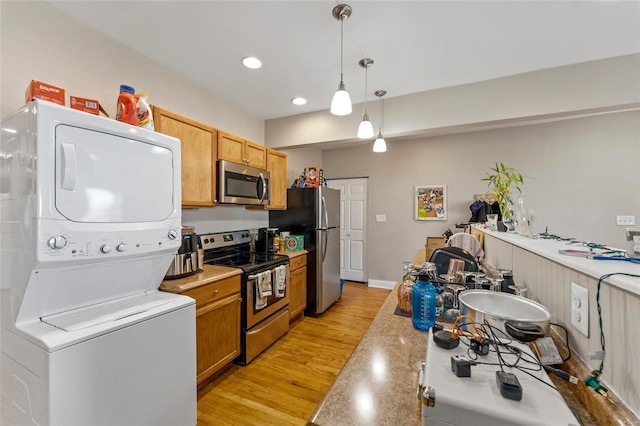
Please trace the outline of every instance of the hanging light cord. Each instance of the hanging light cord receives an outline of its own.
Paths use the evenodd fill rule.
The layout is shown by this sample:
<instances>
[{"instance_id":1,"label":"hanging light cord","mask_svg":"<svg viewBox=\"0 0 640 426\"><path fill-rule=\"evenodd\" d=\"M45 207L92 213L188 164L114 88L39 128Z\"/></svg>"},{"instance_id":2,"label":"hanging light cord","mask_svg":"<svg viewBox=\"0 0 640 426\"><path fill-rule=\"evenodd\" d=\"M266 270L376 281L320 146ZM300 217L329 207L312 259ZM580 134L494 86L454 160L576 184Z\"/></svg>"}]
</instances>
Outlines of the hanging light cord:
<instances>
[{"instance_id":1,"label":"hanging light cord","mask_svg":"<svg viewBox=\"0 0 640 426\"><path fill-rule=\"evenodd\" d=\"M365 117L367 114L367 94L368 90L367 86L368 78L368 65L365 61Z\"/></svg>"},{"instance_id":2,"label":"hanging light cord","mask_svg":"<svg viewBox=\"0 0 640 426\"><path fill-rule=\"evenodd\" d=\"M381 104L381 123L379 129L379 134L382 135L382 130L384 123L384 100L382 96L380 96Z\"/></svg>"},{"instance_id":3,"label":"hanging light cord","mask_svg":"<svg viewBox=\"0 0 640 426\"><path fill-rule=\"evenodd\" d=\"M340 16L341 28L341 56L340 54L341 60L341 79L340 81L342 85L343 81L343 24L345 19L345 15L342 11Z\"/></svg>"}]
</instances>

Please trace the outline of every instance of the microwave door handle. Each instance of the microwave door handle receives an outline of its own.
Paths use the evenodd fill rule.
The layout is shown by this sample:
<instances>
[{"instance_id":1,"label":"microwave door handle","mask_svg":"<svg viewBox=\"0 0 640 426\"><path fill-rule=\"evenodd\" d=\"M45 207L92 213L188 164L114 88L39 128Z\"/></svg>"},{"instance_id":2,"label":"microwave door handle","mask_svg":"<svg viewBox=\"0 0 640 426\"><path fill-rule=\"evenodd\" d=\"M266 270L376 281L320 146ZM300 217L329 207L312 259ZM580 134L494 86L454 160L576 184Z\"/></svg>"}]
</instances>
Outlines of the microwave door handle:
<instances>
[{"instance_id":1,"label":"microwave door handle","mask_svg":"<svg viewBox=\"0 0 640 426\"><path fill-rule=\"evenodd\" d=\"M262 196L259 201L261 205L264 201L265 196L266 198L267 192L267 188L266 181L262 172L260 172L259 175L259 181L262 181Z\"/></svg>"}]
</instances>

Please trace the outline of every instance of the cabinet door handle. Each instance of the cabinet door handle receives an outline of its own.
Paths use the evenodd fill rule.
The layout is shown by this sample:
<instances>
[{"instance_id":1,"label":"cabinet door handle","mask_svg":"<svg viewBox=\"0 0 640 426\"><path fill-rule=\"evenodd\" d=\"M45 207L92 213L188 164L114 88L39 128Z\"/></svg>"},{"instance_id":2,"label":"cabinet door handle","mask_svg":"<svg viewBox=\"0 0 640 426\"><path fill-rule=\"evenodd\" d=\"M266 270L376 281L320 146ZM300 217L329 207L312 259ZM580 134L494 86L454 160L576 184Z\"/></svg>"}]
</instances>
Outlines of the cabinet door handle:
<instances>
[{"instance_id":1,"label":"cabinet door handle","mask_svg":"<svg viewBox=\"0 0 640 426\"><path fill-rule=\"evenodd\" d=\"M215 289L213 293L215 295L217 295L219 293L219 289Z\"/></svg>"}]
</instances>

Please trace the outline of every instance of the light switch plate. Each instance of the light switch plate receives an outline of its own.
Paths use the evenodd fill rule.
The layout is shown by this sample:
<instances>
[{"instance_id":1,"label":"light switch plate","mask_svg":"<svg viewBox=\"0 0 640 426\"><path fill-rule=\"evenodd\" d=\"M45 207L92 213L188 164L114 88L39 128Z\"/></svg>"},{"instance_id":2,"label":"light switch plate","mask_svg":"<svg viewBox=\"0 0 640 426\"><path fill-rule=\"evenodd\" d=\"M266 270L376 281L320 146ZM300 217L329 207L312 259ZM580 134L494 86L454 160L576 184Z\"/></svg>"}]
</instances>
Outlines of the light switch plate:
<instances>
[{"instance_id":1,"label":"light switch plate","mask_svg":"<svg viewBox=\"0 0 640 426\"><path fill-rule=\"evenodd\" d=\"M377 214L376 217L376 222L386 222L386 215L382 214Z\"/></svg>"},{"instance_id":2,"label":"light switch plate","mask_svg":"<svg viewBox=\"0 0 640 426\"><path fill-rule=\"evenodd\" d=\"M616 225L621 226L635 226L635 216L631 215L626 216L622 215L618 215L617 217L616 215Z\"/></svg>"},{"instance_id":3,"label":"light switch plate","mask_svg":"<svg viewBox=\"0 0 640 426\"><path fill-rule=\"evenodd\" d=\"M571 318L572 326L576 328L580 333L589 338L589 306L588 289L573 282L571 284Z\"/></svg>"}]
</instances>

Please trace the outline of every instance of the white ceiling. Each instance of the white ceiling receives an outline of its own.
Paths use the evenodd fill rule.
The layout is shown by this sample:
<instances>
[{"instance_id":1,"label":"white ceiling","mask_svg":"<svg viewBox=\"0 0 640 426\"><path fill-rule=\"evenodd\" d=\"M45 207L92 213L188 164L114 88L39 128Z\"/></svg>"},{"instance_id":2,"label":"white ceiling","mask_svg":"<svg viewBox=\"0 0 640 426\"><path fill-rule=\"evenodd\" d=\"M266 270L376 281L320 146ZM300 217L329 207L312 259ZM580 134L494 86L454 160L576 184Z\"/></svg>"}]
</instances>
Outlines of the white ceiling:
<instances>
[{"instance_id":1,"label":"white ceiling","mask_svg":"<svg viewBox=\"0 0 640 426\"><path fill-rule=\"evenodd\" d=\"M354 12L344 24L344 80L355 104L364 101L364 71L357 62L366 56L376 61L369 69L369 101L376 89L385 89L390 97L489 79L574 63L640 52L640 1L386 1L332 0L276 1L67 1L47 0L52 5L198 84L259 118L268 119L327 109L340 78L340 24L331 14L333 7L341 2L350 4ZM260 70L248 70L241 66L240 59L249 55L258 56L264 64ZM306 106L294 106L289 100L297 95L308 99Z\"/></svg>"}]
</instances>

